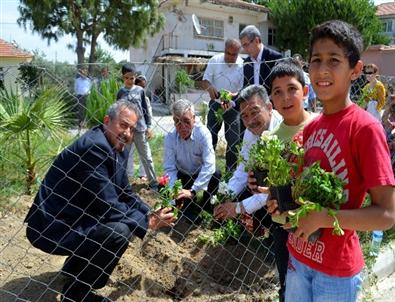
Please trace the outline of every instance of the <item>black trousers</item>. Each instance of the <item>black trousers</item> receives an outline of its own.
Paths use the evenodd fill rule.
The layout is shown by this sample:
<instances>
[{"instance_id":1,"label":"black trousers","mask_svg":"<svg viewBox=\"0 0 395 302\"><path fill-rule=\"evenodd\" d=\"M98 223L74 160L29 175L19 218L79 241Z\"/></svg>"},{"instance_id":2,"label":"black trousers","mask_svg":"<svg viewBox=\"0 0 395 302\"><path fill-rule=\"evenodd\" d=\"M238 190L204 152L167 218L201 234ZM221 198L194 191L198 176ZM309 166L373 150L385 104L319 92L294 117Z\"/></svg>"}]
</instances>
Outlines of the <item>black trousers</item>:
<instances>
[{"instance_id":1,"label":"black trousers","mask_svg":"<svg viewBox=\"0 0 395 302\"><path fill-rule=\"evenodd\" d=\"M286 245L288 237L288 232L281 227L281 225L272 221L270 214L269 215L264 207L254 213L253 217L258 223L258 225L268 228L270 230L270 234L272 238L271 249L275 257L275 261L279 276L280 286L279 294L280 302L283 302L285 298L285 284L286 276L288 265L289 253ZM251 196L251 192L246 189L240 193L236 200L240 202L241 201Z\"/></svg>"},{"instance_id":2,"label":"black trousers","mask_svg":"<svg viewBox=\"0 0 395 302\"><path fill-rule=\"evenodd\" d=\"M73 245L64 244L58 245L42 235L44 233L28 227L27 232L27 236L32 245L48 253L56 255L68 255L63 268L62 272L72 278L72 282L68 286L67 292L63 294L68 298L77 301L83 301L87 294L93 289L98 289L104 287L120 258L126 250L132 234L129 228L126 224L117 222L112 222L104 224L98 224L97 227L86 236L81 235L76 233L75 239L71 238L66 241Z\"/></svg>"},{"instance_id":3,"label":"black trousers","mask_svg":"<svg viewBox=\"0 0 395 302\"><path fill-rule=\"evenodd\" d=\"M226 166L229 171L234 171L237 166L238 150L238 146L241 141L240 138L240 121L239 112L233 108L231 108L223 114L223 120L225 127L225 138L227 143L226 156ZM222 123L223 122L219 123L215 115L216 111L222 106L214 100L209 101L209 110L207 120L207 127L211 133L213 146L215 151L218 140L218 133L222 127Z\"/></svg>"},{"instance_id":4,"label":"black trousers","mask_svg":"<svg viewBox=\"0 0 395 302\"><path fill-rule=\"evenodd\" d=\"M217 170L212 176L209 182L207 190L203 192L203 197L202 204L198 205L195 199L193 200L192 204L187 201L185 202L188 204L184 204L185 211L199 211L199 212L203 209L211 213L213 212L213 208L210 202L211 197L216 194L221 177L221 173ZM198 176L198 174L190 175L178 171L177 178L181 180L184 189L191 189L194 183Z\"/></svg>"}]
</instances>

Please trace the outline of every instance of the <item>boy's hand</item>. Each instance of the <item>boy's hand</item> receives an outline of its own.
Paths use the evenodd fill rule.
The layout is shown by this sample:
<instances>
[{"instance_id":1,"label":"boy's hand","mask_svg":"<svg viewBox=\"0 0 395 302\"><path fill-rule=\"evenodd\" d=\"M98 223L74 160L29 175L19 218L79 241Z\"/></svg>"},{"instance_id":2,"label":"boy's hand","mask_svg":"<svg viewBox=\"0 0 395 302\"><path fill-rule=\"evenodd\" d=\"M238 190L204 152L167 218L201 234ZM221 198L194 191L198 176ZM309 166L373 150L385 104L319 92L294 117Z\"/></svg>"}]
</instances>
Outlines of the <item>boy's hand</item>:
<instances>
[{"instance_id":1,"label":"boy's hand","mask_svg":"<svg viewBox=\"0 0 395 302\"><path fill-rule=\"evenodd\" d=\"M268 187L263 187L257 186L256 181L256 179L254 173L251 171L249 171L248 174L248 184L247 184L249 189L254 193L262 193L269 194L269 192L270 192Z\"/></svg>"},{"instance_id":2,"label":"boy's hand","mask_svg":"<svg viewBox=\"0 0 395 302\"><path fill-rule=\"evenodd\" d=\"M323 226L323 221L327 221L329 219L333 219L327 214L327 210L324 208L320 211L313 211L311 212L306 216L298 220L298 226L294 232L294 236L299 237L307 241L310 235L312 234ZM288 223L283 225L284 230L285 229L290 229L293 227Z\"/></svg>"},{"instance_id":3,"label":"boy's hand","mask_svg":"<svg viewBox=\"0 0 395 302\"><path fill-rule=\"evenodd\" d=\"M151 128L147 128L146 131L146 136L148 140L152 139L154 136L155 135L153 129Z\"/></svg>"}]
</instances>

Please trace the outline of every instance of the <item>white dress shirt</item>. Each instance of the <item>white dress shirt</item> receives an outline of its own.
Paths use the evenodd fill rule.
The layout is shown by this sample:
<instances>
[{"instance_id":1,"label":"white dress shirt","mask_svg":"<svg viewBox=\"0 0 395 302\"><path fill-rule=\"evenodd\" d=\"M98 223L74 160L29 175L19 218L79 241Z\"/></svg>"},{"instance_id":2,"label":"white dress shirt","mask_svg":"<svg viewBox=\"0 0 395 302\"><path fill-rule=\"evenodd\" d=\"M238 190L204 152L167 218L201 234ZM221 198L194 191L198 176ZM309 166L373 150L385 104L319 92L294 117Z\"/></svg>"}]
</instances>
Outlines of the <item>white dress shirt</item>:
<instances>
[{"instance_id":1,"label":"white dress shirt","mask_svg":"<svg viewBox=\"0 0 395 302\"><path fill-rule=\"evenodd\" d=\"M228 188L233 191L236 195L240 194L247 185L248 183L248 172L245 171L245 166L242 161L237 167L231 178L228 183ZM250 197L243 200L242 202L245 209L248 214L251 214L262 207L266 204L267 194L260 193L262 194L255 194ZM249 152L253 144L255 144L260 136L254 134L247 128L244 134L242 148L240 152L245 161L247 161L249 157ZM271 131L279 125L283 120L281 115L275 110L273 110L271 120L267 131Z\"/></svg>"},{"instance_id":2,"label":"white dress shirt","mask_svg":"<svg viewBox=\"0 0 395 302\"><path fill-rule=\"evenodd\" d=\"M215 154L213 148L211 135L207 127L200 123L195 123L190 137L186 140L181 138L175 129L174 129L166 135L164 145L164 173L169 176L169 185L172 186L177 179L177 172L179 171L188 175L198 175L191 189L197 191L202 190L206 190L209 182L212 176L215 172Z\"/></svg>"},{"instance_id":3,"label":"white dress shirt","mask_svg":"<svg viewBox=\"0 0 395 302\"><path fill-rule=\"evenodd\" d=\"M206 80L219 91L221 89L225 89L231 92L238 92L243 86L243 81L244 77L243 72L243 60L239 56L234 64L226 64L224 58L224 54L217 54L211 58L208 62L203 78L203 80Z\"/></svg>"}]
</instances>

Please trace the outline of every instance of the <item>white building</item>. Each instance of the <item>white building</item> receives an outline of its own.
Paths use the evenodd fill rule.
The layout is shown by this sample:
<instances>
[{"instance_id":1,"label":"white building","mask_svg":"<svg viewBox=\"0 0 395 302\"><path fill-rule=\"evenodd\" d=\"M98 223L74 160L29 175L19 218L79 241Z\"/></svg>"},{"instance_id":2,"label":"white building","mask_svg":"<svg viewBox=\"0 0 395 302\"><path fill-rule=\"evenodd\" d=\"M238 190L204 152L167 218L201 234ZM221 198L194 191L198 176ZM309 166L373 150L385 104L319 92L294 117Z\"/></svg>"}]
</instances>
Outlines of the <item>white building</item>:
<instances>
[{"instance_id":1,"label":"white building","mask_svg":"<svg viewBox=\"0 0 395 302\"><path fill-rule=\"evenodd\" d=\"M275 31L268 19L268 9L263 6L238 0L162 0L159 5L160 12L164 15L166 22L163 30L148 40L144 48L130 48L130 62L143 63L145 65L138 65L137 69L146 75L151 90L161 87L168 88L174 81L174 69L151 63L158 62L170 64L170 62L178 62L178 68L184 64L189 73L202 72L208 59L219 52L224 52L224 41L229 38L238 38L241 30L247 25L255 25L261 31L263 44L273 47ZM197 18L202 32L198 34L193 23L193 14Z\"/></svg>"}]
</instances>

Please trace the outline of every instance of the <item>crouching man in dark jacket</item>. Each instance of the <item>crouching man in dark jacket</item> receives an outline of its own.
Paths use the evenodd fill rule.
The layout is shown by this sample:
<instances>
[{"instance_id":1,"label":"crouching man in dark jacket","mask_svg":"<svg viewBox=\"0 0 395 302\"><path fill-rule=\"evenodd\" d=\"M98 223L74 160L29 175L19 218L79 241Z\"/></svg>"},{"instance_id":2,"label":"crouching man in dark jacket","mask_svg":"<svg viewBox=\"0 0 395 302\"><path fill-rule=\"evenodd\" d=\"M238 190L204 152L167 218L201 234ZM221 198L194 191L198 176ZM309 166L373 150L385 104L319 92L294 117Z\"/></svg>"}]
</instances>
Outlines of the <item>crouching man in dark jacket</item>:
<instances>
[{"instance_id":1,"label":"crouching man in dark jacket","mask_svg":"<svg viewBox=\"0 0 395 302\"><path fill-rule=\"evenodd\" d=\"M118 101L110 107L104 119L104 124L93 128L60 153L50 168L40 187L33 204L25 220L27 224L27 237L32 245L50 254L67 256L62 272L72 278L64 287L62 293L62 301L109 301L95 294L91 290L104 287L116 265L128 246L129 241L133 235L143 239L148 229L154 230L172 223L174 219L171 209L162 209L151 214L150 209L137 195L133 194L126 174L126 166L128 155L125 145L131 143L138 116L136 106L126 101Z\"/></svg>"}]
</instances>

